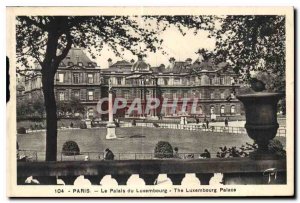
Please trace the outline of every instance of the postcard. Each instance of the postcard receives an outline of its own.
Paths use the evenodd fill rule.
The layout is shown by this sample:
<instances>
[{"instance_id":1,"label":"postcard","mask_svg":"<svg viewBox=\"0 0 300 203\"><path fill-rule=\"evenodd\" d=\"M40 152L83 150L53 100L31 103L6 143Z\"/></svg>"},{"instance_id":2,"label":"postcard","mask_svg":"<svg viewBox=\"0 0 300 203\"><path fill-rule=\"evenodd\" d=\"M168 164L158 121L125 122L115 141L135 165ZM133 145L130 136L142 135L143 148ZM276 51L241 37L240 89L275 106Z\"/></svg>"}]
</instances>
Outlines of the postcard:
<instances>
[{"instance_id":1,"label":"postcard","mask_svg":"<svg viewBox=\"0 0 300 203\"><path fill-rule=\"evenodd\" d=\"M7 7L7 56L10 84L10 97L7 103L7 178L7 195L11 197L203 197L294 196L294 15L294 7Z\"/></svg>"}]
</instances>

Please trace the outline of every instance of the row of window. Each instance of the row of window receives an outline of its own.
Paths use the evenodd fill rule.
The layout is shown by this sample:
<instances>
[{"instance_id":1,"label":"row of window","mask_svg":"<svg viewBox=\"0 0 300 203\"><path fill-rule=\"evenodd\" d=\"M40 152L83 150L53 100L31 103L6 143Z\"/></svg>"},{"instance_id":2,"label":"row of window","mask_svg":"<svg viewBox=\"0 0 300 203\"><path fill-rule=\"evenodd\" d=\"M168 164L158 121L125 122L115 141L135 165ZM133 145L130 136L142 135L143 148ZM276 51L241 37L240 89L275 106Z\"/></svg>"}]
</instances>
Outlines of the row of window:
<instances>
[{"instance_id":1,"label":"row of window","mask_svg":"<svg viewBox=\"0 0 300 203\"><path fill-rule=\"evenodd\" d=\"M72 78L73 76L73 83L75 84L79 84L80 82L80 77L79 73L73 73ZM87 76L87 83L91 84L94 83L94 74L90 73L88 73ZM63 73L58 73L58 82L60 83L64 83L65 81L65 74Z\"/></svg>"},{"instance_id":2,"label":"row of window","mask_svg":"<svg viewBox=\"0 0 300 203\"><path fill-rule=\"evenodd\" d=\"M230 108L230 114L235 114L236 112L236 106L234 105L233 104ZM225 114L225 107L223 104L220 108L220 114ZM213 106L210 107L210 112L211 114L215 114L215 107Z\"/></svg>"},{"instance_id":3,"label":"row of window","mask_svg":"<svg viewBox=\"0 0 300 203\"><path fill-rule=\"evenodd\" d=\"M128 99L136 97L140 97L142 89L141 91L136 91L134 96L133 94L132 94L128 91L123 91L119 93L118 92L118 96L120 96L126 99ZM173 92L169 93L164 93L163 96L165 98L172 99L179 98L182 94L176 92ZM146 97L149 98L153 97L152 92L150 91L146 91ZM214 95L217 93L210 93L210 99L219 99ZM201 93L197 93L197 96L196 94L192 94L196 97L200 99L203 99ZM221 94L220 92L220 99L226 99L225 94L223 91ZM182 98L188 98L188 93L184 92ZM232 92L230 96L232 100L233 99L235 98L235 97Z\"/></svg>"},{"instance_id":4,"label":"row of window","mask_svg":"<svg viewBox=\"0 0 300 203\"><path fill-rule=\"evenodd\" d=\"M155 80L151 80L135 79L131 79L129 80L125 80L125 84L128 85L155 85ZM187 84L194 83L192 82L197 82L197 84L201 84L201 78L198 78L197 81L195 81L195 78L191 79L192 78L188 79L186 78L184 82L180 77L175 77L173 80L173 85L178 85ZM218 84L221 85L225 85L225 78L223 77L215 78L206 76L208 81L207 83L210 85ZM169 85L170 78L163 77L165 78L159 78L158 81L158 85ZM116 77L116 85L122 85L123 77ZM233 77L231 77L230 80L230 84L234 84L235 82ZM108 79L108 76L105 80L104 78L104 82L108 84L109 77Z\"/></svg>"},{"instance_id":5,"label":"row of window","mask_svg":"<svg viewBox=\"0 0 300 203\"><path fill-rule=\"evenodd\" d=\"M62 90L58 91L58 97L60 101L63 101L68 100L66 91ZM95 99L95 95L94 97L95 91L93 90L88 90L87 93L87 100L92 101L96 100ZM83 95L82 94L80 98L80 90L72 90L72 95L73 93L74 97L80 99L78 98L83 99Z\"/></svg>"},{"instance_id":6,"label":"row of window","mask_svg":"<svg viewBox=\"0 0 300 203\"><path fill-rule=\"evenodd\" d=\"M175 109L173 112L173 107L167 107L165 113L165 115L172 115L173 113L178 115L182 113L182 109ZM236 111L236 107L237 106L233 105L231 106L230 107L230 114L232 114L232 115L237 113ZM196 113L202 115L204 114L203 110L201 106L198 106L196 110L198 112ZM220 114L222 115L226 114L225 110L225 106L222 105L220 108ZM215 109L215 107L213 106L210 107L210 111L209 113L213 115L214 114L216 114ZM192 107L191 106L187 106L186 112L190 112Z\"/></svg>"}]
</instances>

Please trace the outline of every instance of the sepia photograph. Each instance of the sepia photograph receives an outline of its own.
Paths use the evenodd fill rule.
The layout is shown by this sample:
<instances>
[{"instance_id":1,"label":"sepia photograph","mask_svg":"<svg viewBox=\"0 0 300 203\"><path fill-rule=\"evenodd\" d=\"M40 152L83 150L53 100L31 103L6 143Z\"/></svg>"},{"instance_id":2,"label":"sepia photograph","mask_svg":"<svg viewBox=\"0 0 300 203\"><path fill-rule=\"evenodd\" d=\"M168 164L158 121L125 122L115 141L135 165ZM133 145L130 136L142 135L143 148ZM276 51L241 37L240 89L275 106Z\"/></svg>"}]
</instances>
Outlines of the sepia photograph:
<instances>
[{"instance_id":1,"label":"sepia photograph","mask_svg":"<svg viewBox=\"0 0 300 203\"><path fill-rule=\"evenodd\" d=\"M206 7L11 7L7 7L7 59L9 63L11 98L7 105L8 151L8 196L13 197L213 197L236 196L294 196L294 7Z\"/></svg>"}]
</instances>

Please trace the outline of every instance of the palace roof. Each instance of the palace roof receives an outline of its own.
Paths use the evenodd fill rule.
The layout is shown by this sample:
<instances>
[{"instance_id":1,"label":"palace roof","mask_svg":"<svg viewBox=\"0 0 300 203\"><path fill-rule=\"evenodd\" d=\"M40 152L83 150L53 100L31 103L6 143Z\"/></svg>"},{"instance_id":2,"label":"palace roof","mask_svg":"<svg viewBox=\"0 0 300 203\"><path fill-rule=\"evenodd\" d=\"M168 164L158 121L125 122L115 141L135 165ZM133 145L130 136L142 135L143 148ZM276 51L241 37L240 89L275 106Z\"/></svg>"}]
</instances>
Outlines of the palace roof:
<instances>
[{"instance_id":1,"label":"palace roof","mask_svg":"<svg viewBox=\"0 0 300 203\"><path fill-rule=\"evenodd\" d=\"M78 48L71 48L67 56L63 60L60 65L60 67L64 67L68 66L79 65L79 63L82 63L82 66L87 67L94 67L98 65L90 59L83 51L82 49Z\"/></svg>"}]
</instances>

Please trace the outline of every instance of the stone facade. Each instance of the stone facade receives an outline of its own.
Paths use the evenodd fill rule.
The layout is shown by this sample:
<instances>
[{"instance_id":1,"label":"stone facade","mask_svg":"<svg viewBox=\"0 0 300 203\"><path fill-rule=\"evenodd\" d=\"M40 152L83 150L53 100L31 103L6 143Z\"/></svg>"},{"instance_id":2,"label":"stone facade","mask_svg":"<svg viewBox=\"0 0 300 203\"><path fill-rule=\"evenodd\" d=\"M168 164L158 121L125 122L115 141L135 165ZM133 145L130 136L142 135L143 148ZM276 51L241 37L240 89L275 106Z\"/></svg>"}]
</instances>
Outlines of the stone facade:
<instances>
[{"instance_id":1,"label":"stone facade","mask_svg":"<svg viewBox=\"0 0 300 203\"><path fill-rule=\"evenodd\" d=\"M183 115L188 116L204 117L221 116L229 116L240 115L242 111L240 102L234 97L240 86L237 81L237 76L226 63L215 64L213 60L204 61L201 56L194 62L189 58L185 61L177 61L173 58L170 59L170 63L166 66L163 64L157 67L152 67L144 61L140 56L137 61L132 60L129 62L124 60L113 63L111 59L108 59L108 68L99 68L97 64L90 60L82 50L73 48L65 59L61 63L55 77L55 92L57 101L68 101L72 98L77 98L84 105L86 113L90 117L95 117L99 116L96 110L99 99L107 97L108 84L110 80L115 93L114 98L123 98L127 100L127 106L117 111L116 117L178 117ZM23 99L29 101L33 100L37 97L42 97L42 91L41 74L37 72L24 80L25 90L22 95ZM161 101L161 105L164 101L167 106L163 111L162 105L152 110L146 115L145 111L146 103L150 98L157 98ZM135 112L128 114L128 109L136 97L139 98L142 104L143 112ZM188 98L186 108L184 104L184 98ZM172 111L173 106L177 107ZM192 111L193 107L196 111Z\"/></svg>"},{"instance_id":2,"label":"stone facade","mask_svg":"<svg viewBox=\"0 0 300 203\"><path fill-rule=\"evenodd\" d=\"M113 64L109 60L109 69L101 69L101 76L103 79L103 86L107 85L110 79L115 91L115 97L119 98L123 98L127 100L127 106L123 109L118 110L117 117L150 117L148 116L178 117L183 115L201 117L233 116L242 114L241 103L234 97L238 91L240 86L237 81L237 76L230 68L227 63L214 64L213 60L207 61L202 61L196 60L193 64L190 58L182 62L170 58L170 63L167 67L163 64L158 67L152 67L144 62L140 57L137 62L119 61ZM163 112L161 107L150 111L149 115L145 115L144 111L146 104L148 98L159 98L161 102L168 106ZM127 115L127 110L136 97L141 99L143 112L134 112ZM188 99L187 105L184 110L184 98ZM176 105L175 111L171 111L174 105ZM191 109L196 107L196 113ZM196 101L195 107L192 104Z\"/></svg>"},{"instance_id":3,"label":"stone facade","mask_svg":"<svg viewBox=\"0 0 300 203\"><path fill-rule=\"evenodd\" d=\"M63 60L58 69L55 78L55 89L56 101L65 102L69 101L73 98L79 99L84 106L86 112L88 116L92 117L96 115L96 106L101 96L100 77L100 69L97 64L90 60L81 49L72 48L67 57ZM25 79L25 96L27 101L31 101L38 97L43 97L42 88L41 75L38 71L35 74L30 76ZM36 70L40 67L36 66Z\"/></svg>"}]
</instances>

